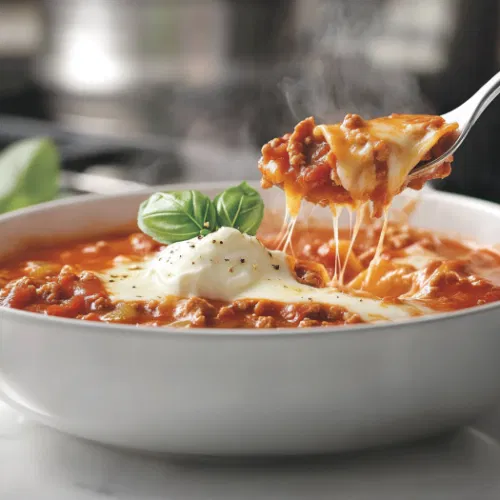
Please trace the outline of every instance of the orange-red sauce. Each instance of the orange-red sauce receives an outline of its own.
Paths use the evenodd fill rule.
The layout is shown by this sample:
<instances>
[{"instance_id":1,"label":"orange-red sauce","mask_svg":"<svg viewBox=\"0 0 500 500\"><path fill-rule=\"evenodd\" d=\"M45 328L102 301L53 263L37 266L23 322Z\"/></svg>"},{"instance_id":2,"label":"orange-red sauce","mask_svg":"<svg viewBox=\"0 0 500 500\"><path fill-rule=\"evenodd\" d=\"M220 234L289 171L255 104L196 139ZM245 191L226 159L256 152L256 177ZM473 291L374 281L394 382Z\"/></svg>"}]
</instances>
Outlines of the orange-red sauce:
<instances>
[{"instance_id":1,"label":"orange-red sauce","mask_svg":"<svg viewBox=\"0 0 500 500\"><path fill-rule=\"evenodd\" d=\"M246 328L342 325L361 322L360 317L341 307L317 304L286 304L264 300L245 299L229 303L198 298L183 299L170 297L162 300L115 303L109 297L103 284L93 272L110 268L116 258L124 257L139 261L146 255L158 251L161 247L141 232L29 249L0 264L0 305L43 314L97 321L161 326L170 324L194 327ZM346 266L345 282L353 289L387 301L397 302L402 294L420 292L419 301L436 310L449 311L500 300L500 288L481 276L500 276L500 255L488 250L472 250L462 243L403 225L390 224L384 243L381 264L375 267L370 280L366 280L366 271L373 257L380 230L371 226L362 228L353 246L353 256ZM332 277L335 267L335 253L331 228L321 227L310 228L297 226L291 239L296 258L323 264ZM403 265L395 265L391 260L403 255L407 247L417 244L438 254L439 258L419 270ZM265 223L258 236L270 249L278 239L276 229ZM340 245L349 239L348 230L340 229ZM314 275L310 284L315 286ZM347 255L341 251L341 259Z\"/></svg>"}]
</instances>

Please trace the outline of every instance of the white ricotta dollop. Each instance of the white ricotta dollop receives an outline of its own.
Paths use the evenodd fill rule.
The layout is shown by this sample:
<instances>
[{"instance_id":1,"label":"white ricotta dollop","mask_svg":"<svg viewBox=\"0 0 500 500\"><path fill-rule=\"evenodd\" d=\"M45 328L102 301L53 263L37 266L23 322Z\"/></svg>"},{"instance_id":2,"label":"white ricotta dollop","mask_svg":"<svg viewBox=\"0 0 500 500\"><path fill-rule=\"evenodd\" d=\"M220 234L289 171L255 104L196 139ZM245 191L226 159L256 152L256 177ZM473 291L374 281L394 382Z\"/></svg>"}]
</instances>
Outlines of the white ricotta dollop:
<instances>
[{"instance_id":1,"label":"white ricotta dollop","mask_svg":"<svg viewBox=\"0 0 500 500\"><path fill-rule=\"evenodd\" d=\"M422 311L411 304L393 305L381 304L378 300L358 297L327 288L316 288L298 283L289 267L287 256L284 252L268 250L256 237L250 236L232 228L224 227L201 239L196 238L170 245L142 263L119 263L101 275L105 285L112 298L116 300L139 300L160 299L167 296L190 297L194 296L230 302L241 298L264 299L287 303L304 303L311 302L343 306L352 312L360 314L363 319L368 321L403 318L418 314Z\"/></svg>"},{"instance_id":2,"label":"white ricotta dollop","mask_svg":"<svg viewBox=\"0 0 500 500\"><path fill-rule=\"evenodd\" d=\"M255 283L271 276L275 279L283 279L290 275L284 252L270 251L256 238L243 233L233 228L224 227L200 240L196 238L186 241L172 244L160 252L148 267L148 276L158 285L171 294L183 297L194 296L228 301L232 300Z\"/></svg>"}]
</instances>

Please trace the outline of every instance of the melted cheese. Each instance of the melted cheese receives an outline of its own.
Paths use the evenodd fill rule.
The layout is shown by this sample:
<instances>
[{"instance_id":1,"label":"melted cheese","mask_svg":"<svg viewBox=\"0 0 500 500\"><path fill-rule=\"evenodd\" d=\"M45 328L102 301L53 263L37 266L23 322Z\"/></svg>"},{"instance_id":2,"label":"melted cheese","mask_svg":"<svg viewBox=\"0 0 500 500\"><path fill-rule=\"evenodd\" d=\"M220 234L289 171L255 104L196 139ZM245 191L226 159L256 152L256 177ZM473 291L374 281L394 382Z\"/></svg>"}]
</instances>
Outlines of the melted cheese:
<instances>
[{"instance_id":1,"label":"melted cheese","mask_svg":"<svg viewBox=\"0 0 500 500\"><path fill-rule=\"evenodd\" d=\"M404 304L383 304L378 300L343 293L332 288L316 288L298 283L289 267L289 258L284 252L267 250L255 237L249 236L231 228L222 228L201 240L195 239L170 245L155 256L147 258L141 265L119 262L100 276L110 296L117 301L130 301L160 299L168 296L187 297L196 296L208 299L231 301L244 298L255 299L265 299L286 303L306 303L311 302L343 306L351 312L357 313L366 321L391 320L403 319L422 314L424 309L409 302Z\"/></svg>"},{"instance_id":2,"label":"melted cheese","mask_svg":"<svg viewBox=\"0 0 500 500\"><path fill-rule=\"evenodd\" d=\"M438 117L427 115L396 115L364 121L360 117L350 128L347 120L340 124L315 126L314 135L324 137L334 154L336 161L336 172L343 188L349 192L354 200L366 200L368 195L375 189L377 183L375 159L379 153L387 165L387 193L389 199L398 193L404 185L408 174L425 156L440 139L458 128L457 123L447 124Z\"/></svg>"}]
</instances>

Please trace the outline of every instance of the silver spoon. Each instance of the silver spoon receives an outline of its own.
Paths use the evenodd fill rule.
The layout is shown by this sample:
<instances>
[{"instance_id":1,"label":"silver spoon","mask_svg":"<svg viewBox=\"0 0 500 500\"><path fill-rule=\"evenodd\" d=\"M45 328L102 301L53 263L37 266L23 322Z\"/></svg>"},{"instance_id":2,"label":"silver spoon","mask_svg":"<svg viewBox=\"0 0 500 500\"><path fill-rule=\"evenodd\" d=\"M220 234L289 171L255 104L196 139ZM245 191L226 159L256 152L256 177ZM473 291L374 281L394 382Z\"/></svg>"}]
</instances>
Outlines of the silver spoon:
<instances>
[{"instance_id":1,"label":"silver spoon","mask_svg":"<svg viewBox=\"0 0 500 500\"><path fill-rule=\"evenodd\" d=\"M437 158L414 168L409 175L409 180L415 179L427 173L455 152L465 139L472 127L483 112L500 93L500 72L498 72L470 98L464 103L454 110L441 116L447 123L458 122L458 135L456 140L447 151Z\"/></svg>"}]
</instances>

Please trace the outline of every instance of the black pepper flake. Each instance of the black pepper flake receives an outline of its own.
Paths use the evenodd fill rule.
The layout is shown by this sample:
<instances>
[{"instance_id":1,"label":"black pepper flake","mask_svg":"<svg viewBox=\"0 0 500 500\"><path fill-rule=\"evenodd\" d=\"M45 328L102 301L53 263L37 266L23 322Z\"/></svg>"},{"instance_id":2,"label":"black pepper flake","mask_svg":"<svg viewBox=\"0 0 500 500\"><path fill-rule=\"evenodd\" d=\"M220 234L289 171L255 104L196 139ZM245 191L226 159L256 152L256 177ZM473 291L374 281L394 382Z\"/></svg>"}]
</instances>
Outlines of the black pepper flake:
<instances>
[{"instance_id":1,"label":"black pepper flake","mask_svg":"<svg viewBox=\"0 0 500 500\"><path fill-rule=\"evenodd\" d=\"M192 261L192 265L195 265L195 263L196 262Z\"/></svg>"},{"instance_id":2,"label":"black pepper flake","mask_svg":"<svg viewBox=\"0 0 500 500\"><path fill-rule=\"evenodd\" d=\"M230 267L229 270L230 273L233 273L234 269L233 267Z\"/></svg>"},{"instance_id":3,"label":"black pepper flake","mask_svg":"<svg viewBox=\"0 0 500 500\"><path fill-rule=\"evenodd\" d=\"M111 274L110 277L113 278L118 278L118 275Z\"/></svg>"},{"instance_id":4,"label":"black pepper flake","mask_svg":"<svg viewBox=\"0 0 500 500\"><path fill-rule=\"evenodd\" d=\"M314 300L310 297L308 297L308 300L310 301Z\"/></svg>"},{"instance_id":5,"label":"black pepper flake","mask_svg":"<svg viewBox=\"0 0 500 500\"><path fill-rule=\"evenodd\" d=\"M224 258L224 261L228 262L231 260L228 258Z\"/></svg>"},{"instance_id":6,"label":"black pepper flake","mask_svg":"<svg viewBox=\"0 0 500 500\"><path fill-rule=\"evenodd\" d=\"M272 266L275 270L279 270L280 269L280 265L277 264L273 264Z\"/></svg>"},{"instance_id":7,"label":"black pepper flake","mask_svg":"<svg viewBox=\"0 0 500 500\"><path fill-rule=\"evenodd\" d=\"M131 287L134 289L137 287L134 285Z\"/></svg>"},{"instance_id":8,"label":"black pepper flake","mask_svg":"<svg viewBox=\"0 0 500 500\"><path fill-rule=\"evenodd\" d=\"M195 245L190 245L190 248L195 248ZM161 260L161 259L160 258L160 260Z\"/></svg>"},{"instance_id":9,"label":"black pepper flake","mask_svg":"<svg viewBox=\"0 0 500 500\"><path fill-rule=\"evenodd\" d=\"M223 243L223 241L218 242L222 245Z\"/></svg>"},{"instance_id":10,"label":"black pepper flake","mask_svg":"<svg viewBox=\"0 0 500 500\"><path fill-rule=\"evenodd\" d=\"M203 236L202 235L198 235L197 237L199 240L203 239Z\"/></svg>"},{"instance_id":11,"label":"black pepper flake","mask_svg":"<svg viewBox=\"0 0 500 500\"><path fill-rule=\"evenodd\" d=\"M212 243L215 244L216 242L215 238L214 240L213 238Z\"/></svg>"},{"instance_id":12,"label":"black pepper flake","mask_svg":"<svg viewBox=\"0 0 500 500\"><path fill-rule=\"evenodd\" d=\"M115 282L115 280L114 279L110 279L110 280L107 281L111 283Z\"/></svg>"},{"instance_id":13,"label":"black pepper flake","mask_svg":"<svg viewBox=\"0 0 500 500\"><path fill-rule=\"evenodd\" d=\"M245 263L245 259L243 258L241 258L240 261L241 263Z\"/></svg>"},{"instance_id":14,"label":"black pepper flake","mask_svg":"<svg viewBox=\"0 0 500 500\"><path fill-rule=\"evenodd\" d=\"M268 250L268 254L271 258L272 256L271 252L269 252Z\"/></svg>"}]
</instances>

